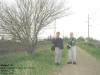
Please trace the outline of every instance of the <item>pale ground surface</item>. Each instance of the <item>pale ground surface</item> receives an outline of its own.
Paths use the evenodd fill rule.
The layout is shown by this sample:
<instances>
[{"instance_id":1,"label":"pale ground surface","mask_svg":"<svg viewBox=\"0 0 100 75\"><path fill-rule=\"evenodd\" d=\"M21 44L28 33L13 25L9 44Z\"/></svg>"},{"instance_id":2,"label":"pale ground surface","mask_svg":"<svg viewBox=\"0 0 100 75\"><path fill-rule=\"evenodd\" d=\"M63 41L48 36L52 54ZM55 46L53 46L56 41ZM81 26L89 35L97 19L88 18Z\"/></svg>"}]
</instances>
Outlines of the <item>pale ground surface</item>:
<instances>
[{"instance_id":1,"label":"pale ground surface","mask_svg":"<svg viewBox=\"0 0 100 75\"><path fill-rule=\"evenodd\" d=\"M61 73L59 70L58 74L56 71L54 74L55 75L100 75L100 60L97 59L89 54L85 51L79 48L77 48L77 65L69 64L71 65L66 64L65 66L61 68Z\"/></svg>"}]
</instances>

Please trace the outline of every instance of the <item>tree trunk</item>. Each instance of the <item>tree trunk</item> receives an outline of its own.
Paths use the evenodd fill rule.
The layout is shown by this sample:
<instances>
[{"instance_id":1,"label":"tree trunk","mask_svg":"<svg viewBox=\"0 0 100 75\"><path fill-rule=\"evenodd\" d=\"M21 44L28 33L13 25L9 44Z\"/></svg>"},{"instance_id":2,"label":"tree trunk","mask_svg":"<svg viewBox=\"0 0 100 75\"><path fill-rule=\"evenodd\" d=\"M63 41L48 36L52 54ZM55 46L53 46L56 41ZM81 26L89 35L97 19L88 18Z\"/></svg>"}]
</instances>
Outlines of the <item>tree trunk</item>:
<instances>
[{"instance_id":1,"label":"tree trunk","mask_svg":"<svg viewBox=\"0 0 100 75\"><path fill-rule=\"evenodd\" d=\"M35 48L36 44L34 45L35 44L32 44L28 45L27 49L27 53L32 56L34 55Z\"/></svg>"}]
</instances>

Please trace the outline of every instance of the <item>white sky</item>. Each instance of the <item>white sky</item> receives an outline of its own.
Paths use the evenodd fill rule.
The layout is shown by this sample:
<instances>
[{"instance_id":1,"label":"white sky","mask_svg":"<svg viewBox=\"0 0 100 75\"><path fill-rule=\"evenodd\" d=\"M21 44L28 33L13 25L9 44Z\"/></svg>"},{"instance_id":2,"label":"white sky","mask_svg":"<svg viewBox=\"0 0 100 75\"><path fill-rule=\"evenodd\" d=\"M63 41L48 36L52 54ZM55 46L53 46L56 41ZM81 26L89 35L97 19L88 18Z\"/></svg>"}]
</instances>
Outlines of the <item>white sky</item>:
<instances>
[{"instance_id":1,"label":"white sky","mask_svg":"<svg viewBox=\"0 0 100 75\"><path fill-rule=\"evenodd\" d=\"M73 14L67 17L62 18L56 21L57 28L58 29L56 30L61 32L61 37L62 37L64 33L64 36L69 36L69 33L72 32L74 33L75 37L84 36L82 37L87 37L88 35L87 31L88 32L87 28L88 30L88 22L87 24L88 18L88 13L90 16L90 26L91 24L90 29L90 37L92 37L92 38L100 40L100 20L99 22L100 18L100 0L67 0L72 9L71 9L73 13ZM54 33L54 29L46 29L42 31L44 32L39 36L42 37L46 37L52 35L53 37ZM11 0L3 0L6 1L8 2L9 5L11 2ZM50 24L52 25L56 24L54 23Z\"/></svg>"},{"instance_id":2,"label":"white sky","mask_svg":"<svg viewBox=\"0 0 100 75\"><path fill-rule=\"evenodd\" d=\"M90 29L90 37L92 37L92 38L100 40L100 20L99 22L100 18L100 0L69 0L69 5L70 3L73 13L73 14L67 17L62 18L58 20L57 21L56 26L57 24L57 31L60 31L62 35L61 35L62 37L64 33L64 36L69 36L69 33L72 32L73 32L76 37L83 36L83 37L87 37L88 35L88 22L87 24L88 18L88 13L90 16L90 26L91 24ZM47 29L44 34L46 35L47 33L52 35L54 33L53 31L55 30L51 30L47 32Z\"/></svg>"}]
</instances>

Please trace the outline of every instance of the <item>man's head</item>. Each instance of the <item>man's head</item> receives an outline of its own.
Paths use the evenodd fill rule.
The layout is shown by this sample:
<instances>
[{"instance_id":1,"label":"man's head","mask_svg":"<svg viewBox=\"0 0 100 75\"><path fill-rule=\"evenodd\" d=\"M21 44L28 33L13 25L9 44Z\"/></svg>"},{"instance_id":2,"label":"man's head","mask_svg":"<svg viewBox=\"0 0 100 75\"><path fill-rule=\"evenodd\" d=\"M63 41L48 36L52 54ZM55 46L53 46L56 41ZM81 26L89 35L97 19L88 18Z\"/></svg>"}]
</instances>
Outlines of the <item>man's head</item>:
<instances>
[{"instance_id":1,"label":"man's head","mask_svg":"<svg viewBox=\"0 0 100 75\"><path fill-rule=\"evenodd\" d=\"M74 36L73 32L71 32L70 35L71 38L75 37Z\"/></svg>"},{"instance_id":2,"label":"man's head","mask_svg":"<svg viewBox=\"0 0 100 75\"><path fill-rule=\"evenodd\" d=\"M60 32L57 32L56 34L56 38L59 38L60 34Z\"/></svg>"}]
</instances>

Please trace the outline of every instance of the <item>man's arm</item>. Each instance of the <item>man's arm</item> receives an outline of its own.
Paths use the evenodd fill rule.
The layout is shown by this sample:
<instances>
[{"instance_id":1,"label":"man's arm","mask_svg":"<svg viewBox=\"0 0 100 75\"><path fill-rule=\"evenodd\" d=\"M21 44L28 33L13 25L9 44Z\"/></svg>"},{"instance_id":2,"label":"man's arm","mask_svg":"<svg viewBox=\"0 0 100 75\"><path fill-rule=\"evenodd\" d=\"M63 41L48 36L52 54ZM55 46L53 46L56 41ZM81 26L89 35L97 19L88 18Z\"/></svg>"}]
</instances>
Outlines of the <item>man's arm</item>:
<instances>
[{"instance_id":1,"label":"man's arm","mask_svg":"<svg viewBox=\"0 0 100 75\"><path fill-rule=\"evenodd\" d=\"M52 43L55 44L56 43L55 39L52 39Z\"/></svg>"},{"instance_id":2,"label":"man's arm","mask_svg":"<svg viewBox=\"0 0 100 75\"><path fill-rule=\"evenodd\" d=\"M72 47L68 42L67 45L67 46Z\"/></svg>"},{"instance_id":3,"label":"man's arm","mask_svg":"<svg viewBox=\"0 0 100 75\"><path fill-rule=\"evenodd\" d=\"M62 38L62 47L64 50L64 42Z\"/></svg>"}]
</instances>

